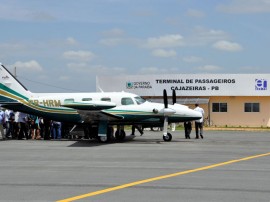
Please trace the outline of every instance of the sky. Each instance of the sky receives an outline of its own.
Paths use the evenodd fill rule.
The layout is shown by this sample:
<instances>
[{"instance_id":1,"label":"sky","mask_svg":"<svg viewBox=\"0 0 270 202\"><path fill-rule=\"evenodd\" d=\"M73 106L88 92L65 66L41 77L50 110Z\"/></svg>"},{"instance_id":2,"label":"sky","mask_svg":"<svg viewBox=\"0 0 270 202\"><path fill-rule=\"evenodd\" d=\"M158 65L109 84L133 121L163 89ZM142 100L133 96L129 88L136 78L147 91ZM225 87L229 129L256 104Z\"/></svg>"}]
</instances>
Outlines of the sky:
<instances>
[{"instance_id":1,"label":"sky","mask_svg":"<svg viewBox=\"0 0 270 202\"><path fill-rule=\"evenodd\" d=\"M96 76L110 75L114 76L137 75L181 74L239 74L270 73L270 0L163 0L45 0L0 0L0 62L14 73L16 68L16 76L31 92L96 92Z\"/></svg>"}]
</instances>

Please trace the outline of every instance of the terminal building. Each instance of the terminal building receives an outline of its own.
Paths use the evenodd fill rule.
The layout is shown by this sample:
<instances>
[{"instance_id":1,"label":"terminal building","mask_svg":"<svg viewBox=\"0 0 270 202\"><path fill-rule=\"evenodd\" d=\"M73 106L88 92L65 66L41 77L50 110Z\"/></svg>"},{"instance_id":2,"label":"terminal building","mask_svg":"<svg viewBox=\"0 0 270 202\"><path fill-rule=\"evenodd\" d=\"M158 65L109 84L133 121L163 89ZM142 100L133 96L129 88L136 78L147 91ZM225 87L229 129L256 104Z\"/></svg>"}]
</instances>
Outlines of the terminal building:
<instances>
[{"instance_id":1,"label":"terminal building","mask_svg":"<svg viewBox=\"0 0 270 202\"><path fill-rule=\"evenodd\" d=\"M142 75L100 76L96 80L97 92L101 89L106 92L125 91L139 95L148 100L155 102L163 102L163 89L167 90L169 100L173 89L176 90L177 99L177 103L186 105L191 108L195 108L193 104L198 103L205 110L205 122L209 125L219 127L270 127L270 88L267 86L270 81L270 74L170 74L166 75Z\"/></svg>"}]
</instances>

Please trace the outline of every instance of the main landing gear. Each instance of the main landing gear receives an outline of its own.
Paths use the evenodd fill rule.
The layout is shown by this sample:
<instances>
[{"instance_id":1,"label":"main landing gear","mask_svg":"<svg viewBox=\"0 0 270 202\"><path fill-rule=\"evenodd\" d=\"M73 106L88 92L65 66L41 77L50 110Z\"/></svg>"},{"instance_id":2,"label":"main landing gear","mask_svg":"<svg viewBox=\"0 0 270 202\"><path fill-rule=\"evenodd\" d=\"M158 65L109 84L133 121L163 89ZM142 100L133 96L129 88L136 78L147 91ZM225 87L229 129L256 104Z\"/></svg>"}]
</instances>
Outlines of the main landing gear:
<instances>
[{"instance_id":1,"label":"main landing gear","mask_svg":"<svg viewBox=\"0 0 270 202\"><path fill-rule=\"evenodd\" d=\"M97 133L96 138L97 136L98 141L102 143L106 143L110 142L114 137L117 141L123 141L125 139L126 135L125 131L124 130L124 126L117 126L117 129L114 135L114 131L113 127L109 126L111 127L107 127L107 134L105 134L105 135L101 133L102 134Z\"/></svg>"}]
</instances>

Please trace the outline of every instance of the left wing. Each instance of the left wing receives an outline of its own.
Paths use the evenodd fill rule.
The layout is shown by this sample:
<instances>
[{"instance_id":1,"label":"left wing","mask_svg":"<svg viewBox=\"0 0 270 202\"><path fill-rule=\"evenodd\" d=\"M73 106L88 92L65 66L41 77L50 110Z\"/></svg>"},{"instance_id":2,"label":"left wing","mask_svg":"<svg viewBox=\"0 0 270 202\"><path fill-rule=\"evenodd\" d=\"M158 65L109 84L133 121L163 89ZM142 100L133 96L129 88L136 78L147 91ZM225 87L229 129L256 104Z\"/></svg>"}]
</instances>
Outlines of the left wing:
<instances>
[{"instance_id":1,"label":"left wing","mask_svg":"<svg viewBox=\"0 0 270 202\"><path fill-rule=\"evenodd\" d=\"M97 110L92 111L88 110L78 110L78 112L82 118L84 122L91 123L91 122L104 121L115 121L124 119L124 117L123 116L110 114L99 110L95 111Z\"/></svg>"},{"instance_id":2,"label":"left wing","mask_svg":"<svg viewBox=\"0 0 270 202\"><path fill-rule=\"evenodd\" d=\"M74 109L79 113L82 118L83 121L87 123L91 123L101 121L113 121L120 120L124 118L123 116L115 115L101 111L105 109L110 109L116 107L116 104L112 102L104 101L88 101L86 102L69 102L61 105L62 107L66 107Z\"/></svg>"},{"instance_id":3,"label":"left wing","mask_svg":"<svg viewBox=\"0 0 270 202\"><path fill-rule=\"evenodd\" d=\"M86 102L70 102L62 104L61 106L71 108L78 110L98 110L109 109L117 106L116 105L116 104L112 102L104 101L88 101Z\"/></svg>"}]
</instances>

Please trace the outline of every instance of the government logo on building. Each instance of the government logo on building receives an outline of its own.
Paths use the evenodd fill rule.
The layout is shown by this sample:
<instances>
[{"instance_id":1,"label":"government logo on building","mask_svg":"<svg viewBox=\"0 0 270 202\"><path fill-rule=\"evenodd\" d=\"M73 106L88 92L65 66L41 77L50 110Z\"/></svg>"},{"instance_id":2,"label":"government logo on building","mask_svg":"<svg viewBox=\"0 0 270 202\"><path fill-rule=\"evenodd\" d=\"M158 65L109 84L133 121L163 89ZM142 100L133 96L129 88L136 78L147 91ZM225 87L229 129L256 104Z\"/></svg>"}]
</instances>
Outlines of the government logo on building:
<instances>
[{"instance_id":1,"label":"government logo on building","mask_svg":"<svg viewBox=\"0 0 270 202\"><path fill-rule=\"evenodd\" d=\"M146 81L142 81L136 82L138 81L133 82L135 81L132 82L128 81L130 82L126 82L126 88L129 89L152 89L152 86L150 82Z\"/></svg>"},{"instance_id":2,"label":"government logo on building","mask_svg":"<svg viewBox=\"0 0 270 202\"><path fill-rule=\"evenodd\" d=\"M132 89L134 85L133 86L133 82L126 82L126 88L128 89Z\"/></svg>"},{"instance_id":3,"label":"government logo on building","mask_svg":"<svg viewBox=\"0 0 270 202\"><path fill-rule=\"evenodd\" d=\"M265 79L255 79L255 90L267 90L267 80Z\"/></svg>"}]
</instances>

